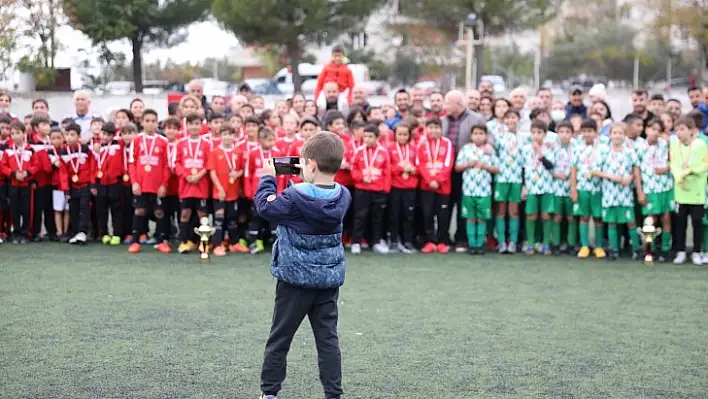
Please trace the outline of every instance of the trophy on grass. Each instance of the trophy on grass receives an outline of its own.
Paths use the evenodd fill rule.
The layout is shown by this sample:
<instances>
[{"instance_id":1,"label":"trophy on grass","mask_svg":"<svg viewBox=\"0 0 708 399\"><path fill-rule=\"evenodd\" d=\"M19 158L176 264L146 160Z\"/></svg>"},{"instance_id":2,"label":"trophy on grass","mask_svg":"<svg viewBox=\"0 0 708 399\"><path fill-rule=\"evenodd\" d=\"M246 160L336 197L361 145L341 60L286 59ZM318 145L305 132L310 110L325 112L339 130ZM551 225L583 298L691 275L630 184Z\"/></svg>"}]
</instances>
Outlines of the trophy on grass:
<instances>
[{"instance_id":1,"label":"trophy on grass","mask_svg":"<svg viewBox=\"0 0 708 399\"><path fill-rule=\"evenodd\" d=\"M653 257L651 252L653 243L657 237L662 233L662 229L654 226L654 220L650 215L644 219L643 225L641 228L637 228L637 232L641 238L645 248L645 253L644 264L653 264Z\"/></svg>"},{"instance_id":2,"label":"trophy on grass","mask_svg":"<svg viewBox=\"0 0 708 399\"><path fill-rule=\"evenodd\" d=\"M194 228L194 232L199 236L199 244L198 248L200 253L200 263L210 263L210 256L209 252L210 248L210 237L214 234L216 230L209 224L209 217L204 217L200 219L200 226Z\"/></svg>"}]
</instances>

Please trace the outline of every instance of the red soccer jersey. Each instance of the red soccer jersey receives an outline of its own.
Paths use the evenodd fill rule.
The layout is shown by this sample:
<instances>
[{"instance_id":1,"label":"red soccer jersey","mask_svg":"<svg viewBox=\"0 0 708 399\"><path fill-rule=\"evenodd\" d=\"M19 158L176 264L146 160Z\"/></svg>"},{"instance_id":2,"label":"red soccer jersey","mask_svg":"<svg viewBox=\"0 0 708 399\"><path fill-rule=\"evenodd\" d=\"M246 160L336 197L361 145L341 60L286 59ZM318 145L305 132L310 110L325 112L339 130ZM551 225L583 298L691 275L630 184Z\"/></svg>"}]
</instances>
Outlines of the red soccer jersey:
<instances>
[{"instance_id":1,"label":"red soccer jersey","mask_svg":"<svg viewBox=\"0 0 708 399\"><path fill-rule=\"evenodd\" d=\"M238 198L240 190L239 178L235 178L229 175L233 172L239 172L242 164L242 155L239 149L235 147L226 150L222 145L213 149L210 154L207 169L216 172L217 178L224 190L226 194L224 201L234 201ZM212 199L219 199L219 193L215 184L212 184Z\"/></svg>"},{"instance_id":2,"label":"red soccer jersey","mask_svg":"<svg viewBox=\"0 0 708 399\"><path fill-rule=\"evenodd\" d=\"M96 168L95 159L89 146L85 144L75 144L71 146L65 146L62 150L60 154L62 161L60 171L60 182L59 189L66 192L71 188L84 188L95 183L96 173Z\"/></svg>"},{"instance_id":3,"label":"red soccer jersey","mask_svg":"<svg viewBox=\"0 0 708 399\"><path fill-rule=\"evenodd\" d=\"M13 142L5 148L0 167L3 175L8 177L11 186L18 187L28 187L33 180L34 182L34 176L39 169L36 153L32 149L30 145L25 143L24 145L17 147ZM16 175L18 171L23 171L28 174L21 180L17 179Z\"/></svg>"},{"instance_id":4,"label":"red soccer jersey","mask_svg":"<svg viewBox=\"0 0 708 399\"><path fill-rule=\"evenodd\" d=\"M101 146L98 152L93 152L96 164L96 183L105 186L112 185L121 182L124 174L125 174L123 160L123 152L120 144L115 140L108 144Z\"/></svg>"},{"instance_id":5,"label":"red soccer jersey","mask_svg":"<svg viewBox=\"0 0 708 399\"><path fill-rule=\"evenodd\" d=\"M449 195L451 191L451 175L454 164L454 152L451 141L445 137L435 139L428 138L421 140L417 150L417 161L418 171L421 177L421 189L425 191L431 191L443 195ZM440 186L436 189L430 187L430 183L436 181Z\"/></svg>"},{"instance_id":6,"label":"red soccer jersey","mask_svg":"<svg viewBox=\"0 0 708 399\"><path fill-rule=\"evenodd\" d=\"M404 165L409 164L415 168L416 162L416 147L410 143L402 145L398 143L393 143L388 149L391 162L391 185L396 188L403 189L414 189L418 187L419 179L417 169L414 173L404 172Z\"/></svg>"},{"instance_id":7,"label":"red soccer jersey","mask_svg":"<svg viewBox=\"0 0 708 399\"><path fill-rule=\"evenodd\" d=\"M355 153L352 160L352 169L351 173L357 189L368 191L381 191L390 192L391 184L391 169L388 151L382 146L377 144L375 147L363 146L358 148ZM364 180L367 176L371 181L367 183Z\"/></svg>"},{"instance_id":8,"label":"red soccer jersey","mask_svg":"<svg viewBox=\"0 0 708 399\"><path fill-rule=\"evenodd\" d=\"M262 169L266 159L274 157L283 156L283 152L276 147L274 147L269 150L264 150L261 148L257 148L251 151L248 157L247 164L244 173L244 195L252 201L257 190L260 178L263 176ZM278 185L278 193L283 189L283 178L279 176L276 180Z\"/></svg>"},{"instance_id":9,"label":"red soccer jersey","mask_svg":"<svg viewBox=\"0 0 708 399\"><path fill-rule=\"evenodd\" d=\"M121 138L119 141L123 155L123 176L121 179L121 184L125 186L131 186L131 181L129 171L129 164L131 161L133 156L133 152L134 140L128 146Z\"/></svg>"},{"instance_id":10,"label":"red soccer jersey","mask_svg":"<svg viewBox=\"0 0 708 399\"><path fill-rule=\"evenodd\" d=\"M285 137L281 137L276 140L276 146L284 152L285 154L289 154L291 146L295 145L295 144L301 140L297 137L299 136L290 137L284 136Z\"/></svg>"},{"instance_id":11,"label":"red soccer jersey","mask_svg":"<svg viewBox=\"0 0 708 399\"><path fill-rule=\"evenodd\" d=\"M222 141L223 140L219 137L214 137L212 133L211 132L206 134L202 137L206 140L208 140L210 146L210 150L212 150L216 148L221 145Z\"/></svg>"},{"instance_id":12,"label":"red soccer jersey","mask_svg":"<svg viewBox=\"0 0 708 399\"><path fill-rule=\"evenodd\" d=\"M37 165L37 171L34 176L34 180L39 188L47 186L52 184L52 169L47 150L52 146L48 137L40 137L37 133L33 133L29 138L29 143L35 154Z\"/></svg>"},{"instance_id":13,"label":"red soccer jersey","mask_svg":"<svg viewBox=\"0 0 708 399\"><path fill-rule=\"evenodd\" d=\"M140 187L141 192L156 194L161 186L167 186L170 175L167 160L167 139L163 136L155 134L151 135L142 133L135 137L133 141L131 159L128 164L130 179L133 184L138 183Z\"/></svg>"},{"instance_id":14,"label":"red soccer jersey","mask_svg":"<svg viewBox=\"0 0 708 399\"><path fill-rule=\"evenodd\" d=\"M349 168L341 169L336 173L335 177L335 181L340 184L344 186L349 187L354 186L354 181L351 175L351 169L352 159L354 155L356 149L355 144L353 139L349 140L344 140L344 144L345 150L343 158L343 163L349 164Z\"/></svg>"},{"instance_id":15,"label":"red soccer jersey","mask_svg":"<svg viewBox=\"0 0 708 399\"><path fill-rule=\"evenodd\" d=\"M52 167L51 180L51 185L57 189L59 188L60 184L60 179L61 175L60 171L61 167L61 153L63 149L63 146L57 147L51 146L47 152L49 160Z\"/></svg>"},{"instance_id":16,"label":"red soccer jersey","mask_svg":"<svg viewBox=\"0 0 708 399\"><path fill-rule=\"evenodd\" d=\"M167 144L167 158L170 177L168 181L167 188L166 196L174 197L178 196L179 192L179 180L176 174L175 169L176 164L177 148L178 142L176 141Z\"/></svg>"},{"instance_id":17,"label":"red soccer jersey","mask_svg":"<svg viewBox=\"0 0 708 399\"><path fill-rule=\"evenodd\" d=\"M206 170L210 149L209 142L201 136L197 139L187 138L182 140L178 143L175 167L175 171L179 181L179 198L183 199L187 198L206 199L210 198L210 182L206 172L196 183L191 183L187 181L187 177L201 174Z\"/></svg>"},{"instance_id":18,"label":"red soccer jersey","mask_svg":"<svg viewBox=\"0 0 708 399\"><path fill-rule=\"evenodd\" d=\"M183 118L181 122L179 139L188 138L189 134L186 127L187 126L186 122L186 118ZM209 127L203 120L200 130L200 135L205 135L209 133Z\"/></svg>"}]
</instances>

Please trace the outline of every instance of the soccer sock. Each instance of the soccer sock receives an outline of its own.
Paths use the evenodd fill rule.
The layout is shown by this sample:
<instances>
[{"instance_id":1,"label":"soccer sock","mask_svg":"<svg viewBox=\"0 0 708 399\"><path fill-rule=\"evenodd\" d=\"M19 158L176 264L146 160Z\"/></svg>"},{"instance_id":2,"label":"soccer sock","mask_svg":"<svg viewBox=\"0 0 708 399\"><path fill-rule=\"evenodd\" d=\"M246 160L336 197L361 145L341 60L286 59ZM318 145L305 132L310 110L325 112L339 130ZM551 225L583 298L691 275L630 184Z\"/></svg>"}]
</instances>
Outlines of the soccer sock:
<instances>
[{"instance_id":1,"label":"soccer sock","mask_svg":"<svg viewBox=\"0 0 708 399\"><path fill-rule=\"evenodd\" d=\"M531 220L527 219L526 222L526 236L529 247L531 247L535 244L536 236L536 220Z\"/></svg>"},{"instance_id":2,"label":"soccer sock","mask_svg":"<svg viewBox=\"0 0 708 399\"><path fill-rule=\"evenodd\" d=\"M486 240L487 228L487 224L486 220L479 220L477 224L477 240L478 248L483 248Z\"/></svg>"},{"instance_id":3,"label":"soccer sock","mask_svg":"<svg viewBox=\"0 0 708 399\"><path fill-rule=\"evenodd\" d=\"M184 243L188 241L191 233L189 221L185 222L180 221L179 226L179 232L178 236L181 243Z\"/></svg>"},{"instance_id":4,"label":"soccer sock","mask_svg":"<svg viewBox=\"0 0 708 399\"><path fill-rule=\"evenodd\" d=\"M544 240L544 221L540 219L536 219L536 229L535 242L543 242Z\"/></svg>"},{"instance_id":5,"label":"soccer sock","mask_svg":"<svg viewBox=\"0 0 708 399\"><path fill-rule=\"evenodd\" d=\"M215 231L212 237L212 245L216 246L220 245L223 240L224 236L224 214L218 214L214 213L214 227Z\"/></svg>"},{"instance_id":6,"label":"soccer sock","mask_svg":"<svg viewBox=\"0 0 708 399\"><path fill-rule=\"evenodd\" d=\"M671 248L671 232L669 231L664 231L662 232L661 245L661 251L665 253L669 252ZM704 242L706 241L706 237L704 235Z\"/></svg>"},{"instance_id":7,"label":"soccer sock","mask_svg":"<svg viewBox=\"0 0 708 399\"><path fill-rule=\"evenodd\" d=\"M578 227L576 222L574 221L569 221L568 224L568 237L567 241L568 245L574 246L577 245L577 241Z\"/></svg>"},{"instance_id":8,"label":"soccer sock","mask_svg":"<svg viewBox=\"0 0 708 399\"><path fill-rule=\"evenodd\" d=\"M595 247L600 248L604 247L604 230L605 226L603 225L595 225ZM609 235L609 230L608 233Z\"/></svg>"},{"instance_id":9,"label":"soccer sock","mask_svg":"<svg viewBox=\"0 0 708 399\"><path fill-rule=\"evenodd\" d=\"M495 220L497 238L500 244L505 243L506 241L505 226L506 228L505 218L503 217L497 217ZM512 230L511 223L511 219L510 222L510 230Z\"/></svg>"},{"instance_id":10,"label":"soccer sock","mask_svg":"<svg viewBox=\"0 0 708 399\"><path fill-rule=\"evenodd\" d=\"M550 220L543 220L542 226L543 230L543 235L542 233L544 247L545 246L546 247L550 246L550 242L552 233L554 229L553 222L553 221L549 219ZM559 231L560 229L560 225L558 225Z\"/></svg>"},{"instance_id":11,"label":"soccer sock","mask_svg":"<svg viewBox=\"0 0 708 399\"><path fill-rule=\"evenodd\" d=\"M580 223L579 230L580 239L580 243L582 247L589 247L589 224L585 223Z\"/></svg>"},{"instance_id":12,"label":"soccer sock","mask_svg":"<svg viewBox=\"0 0 708 399\"><path fill-rule=\"evenodd\" d=\"M520 223L519 218L510 218L509 222L510 232L510 242L517 243L518 243L519 229L519 225Z\"/></svg>"},{"instance_id":13,"label":"soccer sock","mask_svg":"<svg viewBox=\"0 0 708 399\"><path fill-rule=\"evenodd\" d=\"M477 247L476 240L476 224L472 221L467 220L466 225L468 243L469 248L475 248Z\"/></svg>"},{"instance_id":14,"label":"soccer sock","mask_svg":"<svg viewBox=\"0 0 708 399\"><path fill-rule=\"evenodd\" d=\"M133 235L132 239L132 243L139 243L140 241L139 235L144 234L143 231L144 221L145 217L140 215L134 214L133 217L133 229L132 233Z\"/></svg>"},{"instance_id":15,"label":"soccer sock","mask_svg":"<svg viewBox=\"0 0 708 399\"><path fill-rule=\"evenodd\" d=\"M552 242L554 246L559 246L561 242L561 222L557 222L553 221L552 224Z\"/></svg>"},{"instance_id":16,"label":"soccer sock","mask_svg":"<svg viewBox=\"0 0 708 399\"><path fill-rule=\"evenodd\" d=\"M638 233L636 229L637 228L634 228L628 227L630 238L631 246L633 251L636 251L640 249L640 242Z\"/></svg>"},{"instance_id":17,"label":"soccer sock","mask_svg":"<svg viewBox=\"0 0 708 399\"><path fill-rule=\"evenodd\" d=\"M617 226L615 225L610 225L608 228L608 236L610 247L613 252L619 252L619 240ZM598 234L597 232L596 235Z\"/></svg>"}]
</instances>

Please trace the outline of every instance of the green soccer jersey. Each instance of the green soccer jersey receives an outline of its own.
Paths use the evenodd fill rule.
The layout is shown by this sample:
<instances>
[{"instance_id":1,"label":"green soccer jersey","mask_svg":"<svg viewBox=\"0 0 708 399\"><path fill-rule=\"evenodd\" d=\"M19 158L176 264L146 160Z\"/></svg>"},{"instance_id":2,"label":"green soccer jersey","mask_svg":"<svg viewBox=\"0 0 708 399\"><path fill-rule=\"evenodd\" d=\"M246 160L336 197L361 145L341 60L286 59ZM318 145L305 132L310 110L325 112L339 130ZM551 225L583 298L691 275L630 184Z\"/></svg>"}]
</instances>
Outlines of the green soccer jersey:
<instances>
[{"instance_id":1,"label":"green soccer jersey","mask_svg":"<svg viewBox=\"0 0 708 399\"><path fill-rule=\"evenodd\" d=\"M463 171L462 182L463 196L480 197L490 197L492 194L492 185L493 175L485 169L477 168L470 168ZM471 161L481 161L483 164L498 167L498 160L496 156L492 151L488 152L472 143L467 143L458 153L456 164L459 165L466 164Z\"/></svg>"},{"instance_id":2,"label":"green soccer jersey","mask_svg":"<svg viewBox=\"0 0 708 399\"><path fill-rule=\"evenodd\" d=\"M596 162L595 170L599 170L603 172L619 176L624 178L633 174L633 167L638 165L639 162L634 151L625 146L620 150L613 149L611 146L602 146L600 149L600 155ZM631 186L626 186L612 181L608 179L602 179L601 187L602 193L602 207L605 208L618 206L629 207L634 206L633 190Z\"/></svg>"},{"instance_id":3,"label":"green soccer jersey","mask_svg":"<svg viewBox=\"0 0 708 399\"><path fill-rule=\"evenodd\" d=\"M551 172L544 167L538 155L533 149L532 145L529 144L521 148L524 172L524 185L528 194L533 195L550 194L554 194L554 180ZM544 145L542 148L542 153L545 158L552 163L555 163L555 155L552 149L548 148Z\"/></svg>"},{"instance_id":4,"label":"green soccer jersey","mask_svg":"<svg viewBox=\"0 0 708 399\"><path fill-rule=\"evenodd\" d=\"M495 182L502 183L522 183L522 165L520 152L522 147L523 137L519 137L516 133L509 132L504 129L499 129L497 133L494 137L494 146L498 159L499 172L495 177Z\"/></svg>"},{"instance_id":5,"label":"green soccer jersey","mask_svg":"<svg viewBox=\"0 0 708 399\"><path fill-rule=\"evenodd\" d=\"M666 173L661 175L656 174L655 170L659 168L667 168L669 161L669 146L667 141L662 138L658 138L657 144L650 144L646 143L646 147L644 151L638 151L637 155L639 159L642 182L642 187L645 194L649 194L660 193L668 191L673 187L673 183L670 173Z\"/></svg>"},{"instance_id":6,"label":"green soccer jersey","mask_svg":"<svg viewBox=\"0 0 708 399\"><path fill-rule=\"evenodd\" d=\"M570 144L566 146L560 146L556 152L556 159L553 171L560 173L566 177L565 181L554 177L554 195L568 198L570 190L570 179L569 179L572 162L572 147Z\"/></svg>"},{"instance_id":7,"label":"green soccer jersey","mask_svg":"<svg viewBox=\"0 0 708 399\"><path fill-rule=\"evenodd\" d=\"M594 144L590 145L586 144L584 138L580 137L576 137L571 149L571 167L576 168L576 189L579 191L585 191L595 193L600 191L601 187L601 179L595 177L590 179L589 175L600 158L600 149L608 145L609 142L601 139L602 136L596 138Z\"/></svg>"}]
</instances>

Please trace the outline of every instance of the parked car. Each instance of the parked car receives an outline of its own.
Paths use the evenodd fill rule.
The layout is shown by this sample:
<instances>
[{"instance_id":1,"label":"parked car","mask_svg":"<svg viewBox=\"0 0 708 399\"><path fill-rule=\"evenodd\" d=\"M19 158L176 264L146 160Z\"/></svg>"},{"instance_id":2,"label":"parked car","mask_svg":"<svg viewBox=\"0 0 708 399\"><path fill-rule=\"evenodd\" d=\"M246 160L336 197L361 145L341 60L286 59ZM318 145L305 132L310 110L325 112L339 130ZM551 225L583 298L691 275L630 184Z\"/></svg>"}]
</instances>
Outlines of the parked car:
<instances>
[{"instance_id":1,"label":"parked car","mask_svg":"<svg viewBox=\"0 0 708 399\"><path fill-rule=\"evenodd\" d=\"M431 94L435 91L440 89L440 85L436 82L434 81L421 81L414 84L414 88L422 90L426 96Z\"/></svg>"},{"instance_id":2,"label":"parked car","mask_svg":"<svg viewBox=\"0 0 708 399\"><path fill-rule=\"evenodd\" d=\"M263 95L279 95L283 94L275 80L262 78L245 79L239 86L244 83L248 85L251 89L254 94Z\"/></svg>"}]
</instances>

